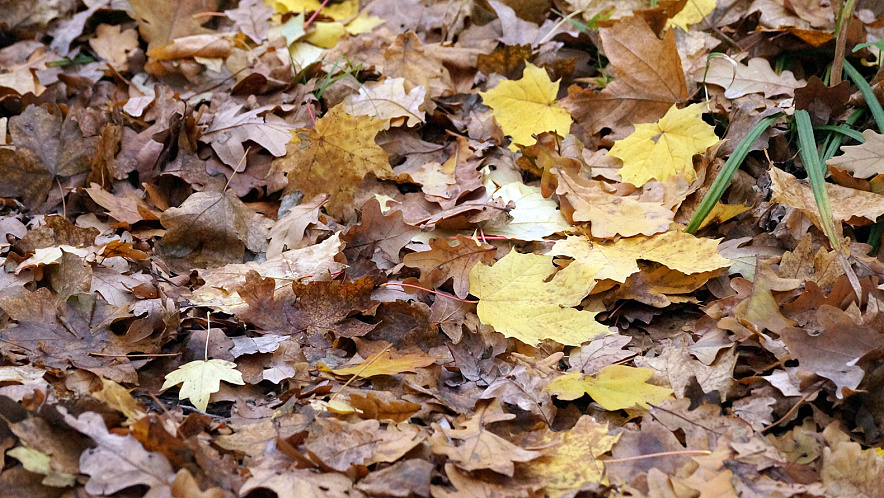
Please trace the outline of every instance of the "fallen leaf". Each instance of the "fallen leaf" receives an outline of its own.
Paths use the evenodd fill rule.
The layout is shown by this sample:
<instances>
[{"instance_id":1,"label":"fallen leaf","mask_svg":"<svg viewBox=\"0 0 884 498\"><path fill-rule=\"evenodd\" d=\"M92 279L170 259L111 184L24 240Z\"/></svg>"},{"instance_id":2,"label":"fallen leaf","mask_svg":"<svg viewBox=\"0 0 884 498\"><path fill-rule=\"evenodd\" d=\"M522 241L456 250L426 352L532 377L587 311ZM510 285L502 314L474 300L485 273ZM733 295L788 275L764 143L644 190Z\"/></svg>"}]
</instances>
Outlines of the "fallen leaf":
<instances>
[{"instance_id":1,"label":"fallen leaf","mask_svg":"<svg viewBox=\"0 0 884 498\"><path fill-rule=\"evenodd\" d=\"M609 332L608 328L594 320L595 313L573 309L586 296L585 283L581 281L580 273L568 268L556 272L550 255L522 254L512 251L490 267L483 264L476 264L470 272L470 292L480 299L477 310L480 319L508 337L513 337L529 345L535 345L548 338L567 345L578 345ZM556 277L549 281L554 272Z\"/></svg>"},{"instance_id":2,"label":"fallen leaf","mask_svg":"<svg viewBox=\"0 0 884 498\"><path fill-rule=\"evenodd\" d=\"M435 289L452 279L455 295L463 299L469 294L469 275L471 270L477 263L486 264L492 264L496 248L488 244L458 234L456 242L441 238L431 239L429 243L430 250L407 254L402 261L405 266L421 269L421 276L418 282L424 288Z\"/></svg>"},{"instance_id":3,"label":"fallen leaf","mask_svg":"<svg viewBox=\"0 0 884 498\"><path fill-rule=\"evenodd\" d=\"M825 164L850 172L857 178L867 178L884 173L884 136L871 129L866 129L861 133L865 142L858 145L841 147L843 154L829 159Z\"/></svg>"},{"instance_id":4,"label":"fallen leaf","mask_svg":"<svg viewBox=\"0 0 884 498\"><path fill-rule=\"evenodd\" d=\"M202 133L201 141L210 144L222 162L238 171L242 169L244 163L245 151L243 144L250 140L262 146L274 156L279 157L286 155L286 145L292 138L291 131L292 127L287 123L271 114L260 116L267 113L270 109L260 108L241 113L242 105L233 104L222 107L215 115L211 123Z\"/></svg>"},{"instance_id":5,"label":"fallen leaf","mask_svg":"<svg viewBox=\"0 0 884 498\"><path fill-rule=\"evenodd\" d=\"M623 160L623 165L619 172L624 181L640 186L652 180L665 181L673 176L681 174L691 183L696 177L692 158L718 142L718 138L714 132L714 128L703 121L701 115L707 107L703 104L694 104L679 110L674 106L655 124L636 124L634 132L624 139L617 141L608 154Z\"/></svg>"},{"instance_id":6,"label":"fallen leaf","mask_svg":"<svg viewBox=\"0 0 884 498\"><path fill-rule=\"evenodd\" d=\"M867 224L876 220L880 215L884 214L884 196L828 183L825 184L832 210L832 217L836 224L836 229L840 229L842 221L850 224ZM811 188L806 180L799 180L790 174L774 167L769 170L772 183L772 194L771 201L798 209L822 230L822 223L819 219L819 211Z\"/></svg>"},{"instance_id":7,"label":"fallen leaf","mask_svg":"<svg viewBox=\"0 0 884 498\"><path fill-rule=\"evenodd\" d=\"M340 217L353 212L352 203L357 187L367 173L372 173L381 178L393 177L394 173L388 162L388 154L374 143L374 136L384 127L384 121L365 116L353 116L345 112L343 105L330 109L327 114L316 121L316 129L301 128L293 132L293 140L287 147L287 156L274 160L273 169L285 172L288 178L288 185L285 190L286 194L300 189L308 199L324 193L330 194L329 204L325 207L331 216Z\"/></svg>"},{"instance_id":8,"label":"fallen leaf","mask_svg":"<svg viewBox=\"0 0 884 498\"><path fill-rule=\"evenodd\" d=\"M667 24L668 27L677 26L687 32L690 26L701 22L716 9L716 0L688 0L681 11L674 16L668 19Z\"/></svg>"},{"instance_id":9,"label":"fallen leaf","mask_svg":"<svg viewBox=\"0 0 884 498\"><path fill-rule=\"evenodd\" d=\"M650 404L657 404L671 397L673 393L672 389L662 387L646 383L654 374L653 370L646 368L637 368L620 365L611 365L601 369L597 374L588 377L580 372L575 372L563 375L552 380L544 388L563 400L574 400L587 394L595 401L605 409L611 411L638 407L648 409Z\"/></svg>"},{"instance_id":10,"label":"fallen leaf","mask_svg":"<svg viewBox=\"0 0 884 498\"><path fill-rule=\"evenodd\" d=\"M132 0L130 4L142 36L148 43L148 50L167 44L177 38L193 35L210 33L211 31L201 25L209 21L209 17L199 17L195 15L204 12L216 12L218 4L216 0Z\"/></svg>"},{"instance_id":11,"label":"fallen leaf","mask_svg":"<svg viewBox=\"0 0 884 498\"><path fill-rule=\"evenodd\" d=\"M333 369L327 369L324 365L320 368L338 375L345 376L356 376L364 378L368 378L379 375L397 375L406 372L413 372L418 368L423 368L433 364L438 358L417 354L408 354L395 358L391 358L392 354L390 351L382 351L382 352L374 354L365 359L361 364L345 368Z\"/></svg>"},{"instance_id":12,"label":"fallen leaf","mask_svg":"<svg viewBox=\"0 0 884 498\"><path fill-rule=\"evenodd\" d=\"M182 384L179 394L179 399L190 399L194 406L201 411L206 411L210 396L220 390L220 381L241 385L245 384L242 378L242 374L236 370L236 363L219 359L210 360L196 360L185 364L166 375L161 390L165 390L178 384Z\"/></svg>"},{"instance_id":13,"label":"fallen leaf","mask_svg":"<svg viewBox=\"0 0 884 498\"><path fill-rule=\"evenodd\" d=\"M552 131L562 136L567 135L572 121L567 111L559 106L556 100L559 84L551 81L545 70L527 62L522 79L515 81L502 81L493 89L480 93L485 104L492 108L494 115L504 132L512 137L511 150L518 150L515 144L530 145L535 141L531 136L547 131Z\"/></svg>"},{"instance_id":14,"label":"fallen leaf","mask_svg":"<svg viewBox=\"0 0 884 498\"><path fill-rule=\"evenodd\" d=\"M738 63L734 64L723 58L714 58L709 61L708 73L704 67L698 75L702 76L705 72L705 82L725 88L725 98L734 99L752 93L760 93L769 98L780 95L793 96L795 90L805 85L804 80L797 80L791 71L783 71L779 74L773 71L768 60L758 57L749 60L747 64Z\"/></svg>"},{"instance_id":15,"label":"fallen leaf","mask_svg":"<svg viewBox=\"0 0 884 498\"><path fill-rule=\"evenodd\" d=\"M486 234L506 237L521 240L540 240L554 233L569 231L572 227L558 208L556 201L543 198L540 188L526 185L520 182L514 182L500 187L491 196L501 199L504 204L511 202L515 203L515 208L507 212L513 218L505 225L498 227L489 227L485 230Z\"/></svg>"},{"instance_id":16,"label":"fallen leaf","mask_svg":"<svg viewBox=\"0 0 884 498\"><path fill-rule=\"evenodd\" d=\"M397 118L405 118L405 125L410 127L415 126L425 121L425 113L420 109L425 99L426 89L419 85L407 93L404 86L405 78L389 78L380 83L367 83L361 86L357 95L348 96L344 103L344 108L347 113L355 116L362 115L387 121L385 129L390 128L390 120Z\"/></svg>"}]
</instances>

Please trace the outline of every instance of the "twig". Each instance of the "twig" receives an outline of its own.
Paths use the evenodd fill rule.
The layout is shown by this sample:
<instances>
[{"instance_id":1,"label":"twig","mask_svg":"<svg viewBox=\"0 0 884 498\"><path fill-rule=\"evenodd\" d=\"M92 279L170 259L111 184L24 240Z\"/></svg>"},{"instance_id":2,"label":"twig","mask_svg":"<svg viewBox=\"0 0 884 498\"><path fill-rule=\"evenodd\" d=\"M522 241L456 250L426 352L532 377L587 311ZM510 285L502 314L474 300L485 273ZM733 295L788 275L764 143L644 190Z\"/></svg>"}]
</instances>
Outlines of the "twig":
<instances>
[{"instance_id":1,"label":"twig","mask_svg":"<svg viewBox=\"0 0 884 498\"><path fill-rule=\"evenodd\" d=\"M461 302L472 304L476 304L480 301L476 300L468 300L462 299L452 295L439 291L433 290L419 286L410 284L398 283L384 283L379 286L384 287L394 285L404 287L412 288L425 291L439 296Z\"/></svg>"}]
</instances>

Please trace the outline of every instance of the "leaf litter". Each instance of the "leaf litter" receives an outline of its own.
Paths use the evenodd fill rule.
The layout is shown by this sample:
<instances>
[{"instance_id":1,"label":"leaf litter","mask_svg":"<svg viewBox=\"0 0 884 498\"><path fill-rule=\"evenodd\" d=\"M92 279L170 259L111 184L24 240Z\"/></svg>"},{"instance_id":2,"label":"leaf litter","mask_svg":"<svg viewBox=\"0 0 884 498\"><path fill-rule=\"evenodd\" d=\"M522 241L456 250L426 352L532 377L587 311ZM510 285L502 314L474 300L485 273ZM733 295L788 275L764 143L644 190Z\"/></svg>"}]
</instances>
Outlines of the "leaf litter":
<instances>
[{"instance_id":1,"label":"leaf litter","mask_svg":"<svg viewBox=\"0 0 884 498\"><path fill-rule=\"evenodd\" d=\"M866 82L878 70L883 10L871 4L843 14L830 2L636 1L436 2L422 0L132 1L129 9L104 1L52 3L38 9L18 0L0 6L6 36L0 53L1 149L0 253L6 258L0 285L0 483L4 496L340 497L805 496L879 496L884 463L882 235L884 154L877 122L856 110L880 111ZM823 171L807 170L794 124L810 117ZM829 76L845 42L847 83ZM748 154L730 178L724 162L737 151ZM759 122L772 125L749 143L740 143ZM832 213L820 215L822 192Z\"/></svg>"}]
</instances>

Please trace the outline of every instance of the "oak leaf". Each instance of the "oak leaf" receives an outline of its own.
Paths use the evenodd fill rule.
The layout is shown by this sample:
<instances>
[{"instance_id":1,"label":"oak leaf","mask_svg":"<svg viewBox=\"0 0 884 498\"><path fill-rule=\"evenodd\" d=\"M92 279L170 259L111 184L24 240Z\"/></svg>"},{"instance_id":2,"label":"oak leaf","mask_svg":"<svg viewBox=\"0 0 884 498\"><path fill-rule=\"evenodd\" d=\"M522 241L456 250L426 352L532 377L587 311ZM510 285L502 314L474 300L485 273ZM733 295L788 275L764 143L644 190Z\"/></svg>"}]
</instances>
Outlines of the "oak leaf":
<instances>
[{"instance_id":1,"label":"oak leaf","mask_svg":"<svg viewBox=\"0 0 884 498\"><path fill-rule=\"evenodd\" d=\"M738 63L733 65L729 60L722 58L712 58L709 63L708 72L705 72L705 81L725 89L725 98L734 99L752 93L762 93L767 99L779 95L793 96L795 90L805 85L804 80L797 80L791 71L784 71L778 74L771 68L770 62L762 58L754 58L749 60L747 64ZM700 72L706 71L704 67Z\"/></svg>"},{"instance_id":2,"label":"oak leaf","mask_svg":"<svg viewBox=\"0 0 884 498\"><path fill-rule=\"evenodd\" d=\"M180 366L179 368L165 376L165 382L160 389L165 390L178 384L182 384L179 394L181 400L189 398L195 407L201 411L205 411L212 393L220 391L220 380L233 384L244 385L241 373L236 370L236 363L220 359L212 359L210 360L195 360Z\"/></svg>"},{"instance_id":3,"label":"oak leaf","mask_svg":"<svg viewBox=\"0 0 884 498\"><path fill-rule=\"evenodd\" d=\"M568 400L574 400L587 394L595 401L605 409L611 411L638 407L647 409L649 404L656 404L670 398L673 393L672 389L662 387L646 383L654 374L654 370L647 368L638 368L621 365L611 365L601 369L596 375L586 376L579 372L574 372L558 377L547 384L545 389L554 393L559 399Z\"/></svg>"},{"instance_id":4,"label":"oak leaf","mask_svg":"<svg viewBox=\"0 0 884 498\"><path fill-rule=\"evenodd\" d=\"M374 142L374 136L384 127L384 121L365 116L352 116L345 111L343 105L338 105L317 121L315 129L301 128L293 132L293 140L287 147L287 156L274 160L272 169L286 172L288 184L284 191L285 195L300 189L308 199L324 193L330 194L330 199L326 208L330 215L340 217L353 212L353 201L357 186L369 172L380 178L392 177L394 173L388 162L388 154Z\"/></svg>"},{"instance_id":5,"label":"oak leaf","mask_svg":"<svg viewBox=\"0 0 884 498\"><path fill-rule=\"evenodd\" d=\"M531 136L548 131L553 131L562 136L568 135L571 124L571 115L556 102L559 83L551 81L545 70L527 62L522 79L515 81L502 81L494 88L486 92L479 92L485 104L492 108L494 115L504 132L512 137L513 141L509 148L514 151L518 150L515 144L530 145L535 141Z\"/></svg>"},{"instance_id":6,"label":"oak leaf","mask_svg":"<svg viewBox=\"0 0 884 498\"><path fill-rule=\"evenodd\" d=\"M279 157L286 155L286 145L292 138L290 131L292 126L272 114L266 114L270 110L266 108L260 108L241 113L242 105L236 104L230 104L221 108L215 115L210 125L202 132L201 141L210 144L222 162L234 169L241 171L245 155L244 142L251 140L260 145L274 156Z\"/></svg>"},{"instance_id":7,"label":"oak leaf","mask_svg":"<svg viewBox=\"0 0 884 498\"><path fill-rule=\"evenodd\" d=\"M652 180L665 181L674 175L683 174L689 182L697 178L692 159L694 155L705 152L707 148L717 143L719 139L714 132L714 128L700 119L706 104L694 104L678 110L674 105L656 124L636 124L634 132L624 139L616 141L608 154L623 160L623 165L619 172L623 180L637 186L641 186Z\"/></svg>"},{"instance_id":8,"label":"oak leaf","mask_svg":"<svg viewBox=\"0 0 884 498\"><path fill-rule=\"evenodd\" d=\"M586 295L586 287L580 272L567 268L556 272L550 255L522 254L512 251L490 267L477 263L470 272L470 292L480 299L477 310L479 318L506 336L515 338L527 344L535 345L547 338L567 345L578 345L609 332L608 328L594 320L596 313L574 309ZM555 272L553 280L548 279Z\"/></svg>"},{"instance_id":9,"label":"oak leaf","mask_svg":"<svg viewBox=\"0 0 884 498\"><path fill-rule=\"evenodd\" d=\"M865 143L852 146L841 146L843 154L829 159L825 164L850 172L857 178L867 178L884 173L884 135L878 133L871 129L865 129L862 134Z\"/></svg>"},{"instance_id":10,"label":"oak leaf","mask_svg":"<svg viewBox=\"0 0 884 498\"><path fill-rule=\"evenodd\" d=\"M830 201L832 212L832 217L835 222L836 230L841 230L841 222L856 225L864 225L875 221L877 217L884 213L884 196L870 192L862 191L837 185L826 183L826 190ZM777 168L770 168L772 194L771 201L795 208L801 211L818 227L822 230L822 223L819 218L819 211L811 187L806 180L799 180L792 175Z\"/></svg>"},{"instance_id":11,"label":"oak leaf","mask_svg":"<svg viewBox=\"0 0 884 498\"><path fill-rule=\"evenodd\" d=\"M455 294L461 298L465 298L469 293L469 273L476 263L492 264L496 248L489 244L480 242L462 235L457 235L457 241L453 244L445 238L430 239L429 245L431 250L407 254L403 259L403 265L421 270L420 285L430 289L435 289L451 279L453 284Z\"/></svg>"}]
</instances>

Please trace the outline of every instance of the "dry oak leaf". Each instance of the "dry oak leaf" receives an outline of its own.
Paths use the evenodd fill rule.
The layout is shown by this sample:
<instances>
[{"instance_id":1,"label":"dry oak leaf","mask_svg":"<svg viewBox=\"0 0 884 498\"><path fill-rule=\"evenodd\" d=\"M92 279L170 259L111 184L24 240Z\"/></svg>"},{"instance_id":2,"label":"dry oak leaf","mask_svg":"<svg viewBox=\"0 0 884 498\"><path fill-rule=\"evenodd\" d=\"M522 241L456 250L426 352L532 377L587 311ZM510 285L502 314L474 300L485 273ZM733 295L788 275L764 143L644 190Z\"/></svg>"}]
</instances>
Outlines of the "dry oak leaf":
<instances>
[{"instance_id":1,"label":"dry oak leaf","mask_svg":"<svg viewBox=\"0 0 884 498\"><path fill-rule=\"evenodd\" d=\"M673 212L657 202L643 201L636 197L615 195L613 188L601 181L583 179L569 175L556 166L553 170L558 178L558 185L556 192L559 196L561 208L567 217L575 222L589 222L592 236L596 238L613 238L618 235L629 237L641 234L648 236L668 230L674 216Z\"/></svg>"},{"instance_id":2,"label":"dry oak leaf","mask_svg":"<svg viewBox=\"0 0 884 498\"><path fill-rule=\"evenodd\" d=\"M330 369L320 362L317 367L323 371L328 371L341 376L355 376L363 378L368 378L379 375L396 375L407 372L415 372L417 368L423 368L433 364L438 358L421 354L409 354L395 358L391 358L392 353L388 351L381 351L370 356L360 364L344 368Z\"/></svg>"},{"instance_id":3,"label":"dry oak leaf","mask_svg":"<svg viewBox=\"0 0 884 498\"><path fill-rule=\"evenodd\" d=\"M308 199L325 192L331 195L326 209L331 216L340 217L352 213L354 197L357 187L368 172L374 173L378 178L393 177L394 173L388 162L388 154L374 142L374 138L384 125L384 121L365 116L352 116L345 111L343 105L338 105L317 121L315 129L300 128L294 132L292 141L287 147L288 152L285 157L274 160L272 170L281 170L287 174L288 184L284 191L285 195L300 189Z\"/></svg>"},{"instance_id":4,"label":"dry oak leaf","mask_svg":"<svg viewBox=\"0 0 884 498\"><path fill-rule=\"evenodd\" d=\"M133 29L129 29L121 30L121 26L117 25L101 24L96 28L95 36L87 41L94 52L116 70L122 72L128 71L128 60L131 52L138 48L139 44L137 31Z\"/></svg>"},{"instance_id":5,"label":"dry oak leaf","mask_svg":"<svg viewBox=\"0 0 884 498\"><path fill-rule=\"evenodd\" d=\"M605 469L603 461L599 458L612 449L619 439L620 435L609 436L607 423L596 422L592 416L583 415L571 429L554 437L560 437L561 443L550 450L544 451L544 456L528 463L525 468L526 477L540 477L545 483L544 492L551 498L560 498L573 495L585 486L596 483L607 484L608 481L604 474Z\"/></svg>"},{"instance_id":6,"label":"dry oak leaf","mask_svg":"<svg viewBox=\"0 0 884 498\"><path fill-rule=\"evenodd\" d=\"M307 237L307 230L312 225L319 229L329 229L321 219L325 220L325 216L320 212L320 208L328 201L328 194L320 194L309 201L290 208L284 216L278 219L268 235L269 241L266 253L267 260L281 256L286 251L299 249L316 244L315 237Z\"/></svg>"},{"instance_id":7,"label":"dry oak leaf","mask_svg":"<svg viewBox=\"0 0 884 498\"><path fill-rule=\"evenodd\" d=\"M382 462L393 463L426 440L426 433L415 424L406 423L394 424L387 424L383 431L378 420L371 419L350 423L318 417L311 425L310 433L304 445L310 458L315 462L326 465L340 472L347 472L352 466L366 466Z\"/></svg>"},{"instance_id":8,"label":"dry oak leaf","mask_svg":"<svg viewBox=\"0 0 884 498\"><path fill-rule=\"evenodd\" d=\"M673 31L667 30L662 41L641 16L633 16L622 19L611 27L598 30L605 54L616 71L618 77L597 94L591 89L583 90L576 86L569 87L569 94L561 103L584 130L590 137L607 127L613 130L613 139L627 135L636 123L656 122L675 103L684 102L688 96L687 85Z\"/></svg>"},{"instance_id":9,"label":"dry oak leaf","mask_svg":"<svg viewBox=\"0 0 884 498\"><path fill-rule=\"evenodd\" d=\"M340 497L349 496L352 491L352 481L344 475L336 472L324 473L318 473L311 470L295 468L288 469L270 468L266 466L260 467L250 467L249 472L250 476L243 484L239 491L244 496L257 489L268 489L276 493L278 498L316 498L330 496Z\"/></svg>"},{"instance_id":10,"label":"dry oak leaf","mask_svg":"<svg viewBox=\"0 0 884 498\"><path fill-rule=\"evenodd\" d=\"M857 178L867 178L884 173L884 136L870 129L865 129L862 134L865 142L854 146L841 146L843 154L829 159L826 164L850 172Z\"/></svg>"},{"instance_id":11,"label":"dry oak leaf","mask_svg":"<svg viewBox=\"0 0 884 498\"><path fill-rule=\"evenodd\" d=\"M469 274L474 265L480 262L486 265L493 264L496 248L489 244L480 242L462 235L457 235L456 241L450 241L444 238L434 238L429 241L430 250L408 254L403 259L403 264L409 267L421 269L420 286L434 290L452 278L455 295L463 299L469 294Z\"/></svg>"},{"instance_id":12,"label":"dry oak leaf","mask_svg":"<svg viewBox=\"0 0 884 498\"><path fill-rule=\"evenodd\" d=\"M101 415L95 412L86 412L75 418L60 407L66 423L78 431L90 437L97 443L96 447L85 451L80 458L80 471L91 476L85 487L85 491L93 496L111 495L130 486L143 485L149 488L144 498L161 498L170 496L170 487L176 475L169 461L160 453L150 452L132 435L123 436L109 432Z\"/></svg>"},{"instance_id":13,"label":"dry oak leaf","mask_svg":"<svg viewBox=\"0 0 884 498\"><path fill-rule=\"evenodd\" d=\"M723 58L714 58L709 63L708 73L703 67L697 75L702 77L705 71L705 81L725 89L725 98L734 99L752 93L763 93L767 99L779 95L793 96L795 90L805 85L804 80L797 80L791 71L784 71L779 74L773 71L769 62L762 58L753 58L745 65L740 63L734 64Z\"/></svg>"},{"instance_id":14,"label":"dry oak leaf","mask_svg":"<svg viewBox=\"0 0 884 498\"><path fill-rule=\"evenodd\" d=\"M231 384L244 385L242 374L236 370L236 363L220 359L212 359L210 360L196 360L182 365L174 371L166 375L161 390L165 390L178 384L182 384L179 394L180 401L189 398L197 409L204 412L207 408L210 396L220 390L220 381L222 380Z\"/></svg>"},{"instance_id":15,"label":"dry oak leaf","mask_svg":"<svg viewBox=\"0 0 884 498\"><path fill-rule=\"evenodd\" d=\"M417 86L406 92L404 78L389 78L381 82L368 82L361 86L358 94L348 96L344 102L345 111L352 115L364 115L387 121L384 128L388 130L393 119L404 118L406 126L413 127L425 121L425 112L420 109L425 101L426 89L422 86Z\"/></svg>"},{"instance_id":16,"label":"dry oak leaf","mask_svg":"<svg viewBox=\"0 0 884 498\"><path fill-rule=\"evenodd\" d=\"M656 404L671 398L673 394L672 389L662 387L646 383L654 374L654 370L647 368L638 368L621 365L609 365L593 375L587 376L578 371L563 375L549 382L544 389L550 391L561 400L575 400L587 394L606 410L613 411L638 407L648 410L649 404Z\"/></svg>"},{"instance_id":17,"label":"dry oak leaf","mask_svg":"<svg viewBox=\"0 0 884 498\"><path fill-rule=\"evenodd\" d=\"M697 176L693 166L693 155L705 152L708 147L716 144L719 140L714 132L714 128L700 119L706 104L698 103L679 109L673 105L657 123L636 125L634 132L624 139L616 141L608 154L623 160L623 165L618 172L624 181L639 187L652 180L664 181L681 173L691 183Z\"/></svg>"},{"instance_id":18,"label":"dry oak leaf","mask_svg":"<svg viewBox=\"0 0 884 498\"><path fill-rule=\"evenodd\" d=\"M836 224L836 230L840 231L841 227L840 221L853 225L865 225L875 221L877 217L884 213L884 196L877 194L826 183L826 187L832 210L832 217ZM806 180L799 180L792 175L777 168L770 168L772 194L771 201L795 208L801 211L821 230L823 225L819 219L819 213L811 187Z\"/></svg>"},{"instance_id":19,"label":"dry oak leaf","mask_svg":"<svg viewBox=\"0 0 884 498\"><path fill-rule=\"evenodd\" d=\"M458 423L456 429L447 429L433 423L434 434L429 438L430 450L435 454L447 456L458 468L468 471L487 469L508 476L513 476L515 468L514 462L527 462L542 456L542 452L526 450L487 430L483 425L495 422L515 419L516 415L500 412L498 403L494 401L480 406L472 417Z\"/></svg>"},{"instance_id":20,"label":"dry oak leaf","mask_svg":"<svg viewBox=\"0 0 884 498\"><path fill-rule=\"evenodd\" d=\"M159 219L166 230L161 240L163 254L177 258L191 257L192 260L207 263L205 266L219 266L226 263L242 262L246 248L256 254L266 251L268 230L263 216L247 207L233 192L228 190L224 192L196 192L186 199L179 207L167 209ZM199 249L198 254L193 253Z\"/></svg>"},{"instance_id":21,"label":"dry oak leaf","mask_svg":"<svg viewBox=\"0 0 884 498\"><path fill-rule=\"evenodd\" d=\"M530 145L536 142L532 135L552 131L561 136L566 136L569 132L572 120L568 112L557 103L556 98L560 82L551 82L546 70L527 62L522 79L515 81L504 80L488 92L479 92L485 104L493 109L492 113L500 125L504 133L512 137L511 150L518 151L516 144Z\"/></svg>"},{"instance_id":22,"label":"dry oak leaf","mask_svg":"<svg viewBox=\"0 0 884 498\"><path fill-rule=\"evenodd\" d=\"M536 345L547 338L566 345L578 345L610 332L608 328L595 320L596 313L574 309L587 294L582 272L576 269L566 268L557 272L550 255L522 254L512 251L490 267L483 264L476 264L470 272L470 291L480 299L477 310L480 320L506 336L515 338L529 345ZM549 280L554 272L554 278Z\"/></svg>"}]
</instances>

